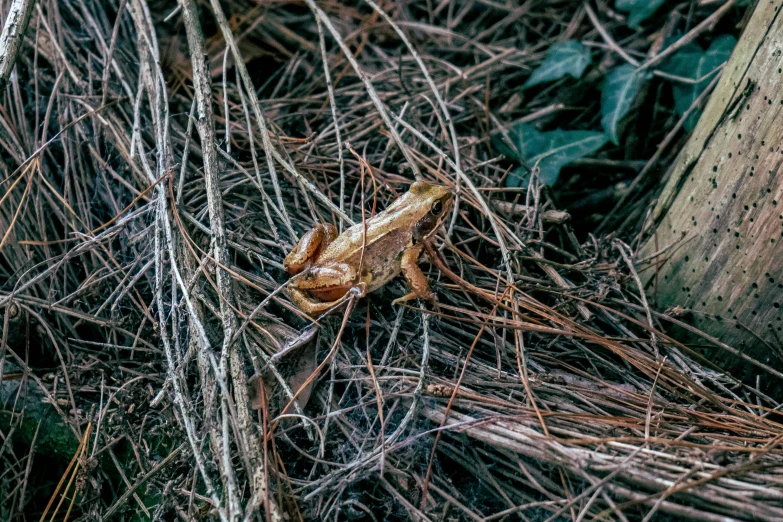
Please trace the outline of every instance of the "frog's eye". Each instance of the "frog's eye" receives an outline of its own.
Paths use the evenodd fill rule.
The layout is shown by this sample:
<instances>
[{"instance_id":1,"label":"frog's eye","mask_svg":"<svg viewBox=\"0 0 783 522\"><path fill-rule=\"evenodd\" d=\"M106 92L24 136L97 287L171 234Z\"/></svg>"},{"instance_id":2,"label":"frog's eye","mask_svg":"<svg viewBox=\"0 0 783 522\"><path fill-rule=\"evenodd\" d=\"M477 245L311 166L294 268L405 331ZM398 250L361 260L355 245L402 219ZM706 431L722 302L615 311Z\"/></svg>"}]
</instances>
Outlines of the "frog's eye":
<instances>
[{"instance_id":1,"label":"frog's eye","mask_svg":"<svg viewBox=\"0 0 783 522\"><path fill-rule=\"evenodd\" d=\"M431 209L431 213L436 216L438 216L442 213L443 209L443 205L441 201L440 202L439 200L434 202Z\"/></svg>"}]
</instances>

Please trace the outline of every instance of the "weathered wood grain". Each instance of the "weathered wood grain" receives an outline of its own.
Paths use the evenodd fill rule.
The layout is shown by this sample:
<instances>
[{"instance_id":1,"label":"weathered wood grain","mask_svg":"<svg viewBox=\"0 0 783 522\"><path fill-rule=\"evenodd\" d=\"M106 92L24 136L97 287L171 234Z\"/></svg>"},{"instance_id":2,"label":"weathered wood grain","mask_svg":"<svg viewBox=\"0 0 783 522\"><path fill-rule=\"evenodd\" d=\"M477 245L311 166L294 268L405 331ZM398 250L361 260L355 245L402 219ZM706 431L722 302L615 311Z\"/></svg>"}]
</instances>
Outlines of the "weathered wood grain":
<instances>
[{"instance_id":1,"label":"weathered wood grain","mask_svg":"<svg viewBox=\"0 0 783 522\"><path fill-rule=\"evenodd\" d=\"M12 0L0 37L0 90L4 89L9 76L15 64L18 53L22 45L25 33L27 29L34 2L34 0Z\"/></svg>"},{"instance_id":2,"label":"weathered wood grain","mask_svg":"<svg viewBox=\"0 0 783 522\"><path fill-rule=\"evenodd\" d=\"M652 232L639 254L642 274L650 295L659 307L678 306L694 311L689 322L762 362L778 367L783 366L781 343L783 339L783 129L783 18L780 0L762 0L755 9L693 134L667 174L667 182L655 208L650 228ZM719 357L719 362L727 362L730 358Z\"/></svg>"}]
</instances>

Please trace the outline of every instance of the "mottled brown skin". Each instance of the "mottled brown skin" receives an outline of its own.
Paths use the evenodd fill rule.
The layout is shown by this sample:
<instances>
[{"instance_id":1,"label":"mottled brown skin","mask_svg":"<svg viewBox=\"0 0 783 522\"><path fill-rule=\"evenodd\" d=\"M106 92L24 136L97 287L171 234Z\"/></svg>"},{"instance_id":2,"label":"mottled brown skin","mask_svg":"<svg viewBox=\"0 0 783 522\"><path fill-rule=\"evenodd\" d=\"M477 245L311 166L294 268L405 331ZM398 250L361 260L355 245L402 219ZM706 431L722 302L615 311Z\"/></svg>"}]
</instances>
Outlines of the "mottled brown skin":
<instances>
[{"instance_id":1,"label":"mottled brown skin","mask_svg":"<svg viewBox=\"0 0 783 522\"><path fill-rule=\"evenodd\" d=\"M417 297L432 301L436 298L417 263L425 242L436 233L448 215L453 203L453 194L447 187L416 181L409 191L394 202L385 210L373 217L346 230L340 236L333 225L319 225L304 235L297 246L285 258L284 265L289 274L294 275L287 290L296 305L311 316L323 313L344 300L350 292L360 297L379 288L401 273L410 284L412 292L394 301L395 304Z\"/></svg>"}]
</instances>

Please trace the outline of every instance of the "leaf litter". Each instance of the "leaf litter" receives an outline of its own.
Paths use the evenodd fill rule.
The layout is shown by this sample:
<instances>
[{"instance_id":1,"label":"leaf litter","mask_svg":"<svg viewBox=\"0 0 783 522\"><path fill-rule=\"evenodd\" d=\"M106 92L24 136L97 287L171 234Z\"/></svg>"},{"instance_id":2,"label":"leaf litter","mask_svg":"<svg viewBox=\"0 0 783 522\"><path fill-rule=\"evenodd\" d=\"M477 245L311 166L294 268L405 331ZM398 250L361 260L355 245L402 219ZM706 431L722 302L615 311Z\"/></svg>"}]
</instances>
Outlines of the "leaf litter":
<instances>
[{"instance_id":1,"label":"leaf litter","mask_svg":"<svg viewBox=\"0 0 783 522\"><path fill-rule=\"evenodd\" d=\"M758 386L740 383L679 339L675 327L689 311L647 311L633 276L638 230L659 179L653 174L622 193L679 119L673 105L647 84L636 93L650 102L636 111L614 109L607 134L622 147L594 149L594 158L571 158L550 190L533 177L525 187L505 183L516 164L493 148L493 136L509 136L518 124L535 125L536 132L601 132L601 86L609 70L625 66L618 49L643 65L648 46L668 30L692 28L719 7L682 2L666 13L656 10L638 31L605 5L591 21L582 2L472 3L295 3L92 1L61 3L44 0L35 7L14 75L2 96L2 179L0 277L3 322L0 511L3 519L39 518L55 495L61 472L46 462L77 462L74 500L70 518L268 520L778 520L783 517L779 404L763 392L775 370L760 369ZM405 289L400 280L312 325L285 297L282 259L301 234L318 221L346 226L394 200L417 176L457 188L460 202L424 266L440 300L439 308L389 306ZM555 41L571 39L590 47L595 58L583 71L522 89ZM746 6L727 11L727 28L742 20ZM657 157L670 162L685 134ZM603 221L614 237L596 232ZM620 195L627 204L609 214Z\"/></svg>"}]
</instances>

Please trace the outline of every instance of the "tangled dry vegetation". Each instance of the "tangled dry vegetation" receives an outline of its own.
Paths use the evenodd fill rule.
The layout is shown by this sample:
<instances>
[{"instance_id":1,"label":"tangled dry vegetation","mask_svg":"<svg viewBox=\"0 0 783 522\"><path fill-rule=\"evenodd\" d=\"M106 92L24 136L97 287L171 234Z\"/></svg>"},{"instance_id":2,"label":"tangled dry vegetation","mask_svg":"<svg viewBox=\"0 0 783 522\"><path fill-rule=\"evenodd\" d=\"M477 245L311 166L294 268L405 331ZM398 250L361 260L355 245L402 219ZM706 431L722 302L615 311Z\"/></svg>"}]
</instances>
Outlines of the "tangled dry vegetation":
<instances>
[{"instance_id":1,"label":"tangled dry vegetation","mask_svg":"<svg viewBox=\"0 0 783 522\"><path fill-rule=\"evenodd\" d=\"M637 189L603 227L620 231L612 237L584 234L608 213L588 214L572 226L554 198L588 199L635 175L665 137L672 146L654 159L668 162L683 134L667 135L678 121L654 89L630 125L655 131L630 131L629 144L577 164L559 191L504 187L510 164L492 149L490 138L518 123L594 125L596 101L588 94L621 48L637 57L676 28L687 31L716 10L713 2L686 2L657 17L659 28L629 32L608 4L593 5L594 21L578 1L474 2L231 2L37 1L15 70L0 99L1 194L0 305L3 309L0 519L22 521L55 514L58 520L601 520L780 520L783 516L781 428L775 400L722 372L667 333L678 318L648 308L632 266L650 191ZM424 266L440 299L439 307L389 305L406 290L401 280L312 324L287 301L282 258L304 231L317 222L355 223L394 200L417 177L457 189L459 202ZM593 43L595 70L579 82L561 82L522 97L517 91L550 42L566 37ZM747 7L736 7L725 16L735 31ZM659 179L652 173L632 186L647 189ZM782 376L759 368L761 384Z\"/></svg>"}]
</instances>

